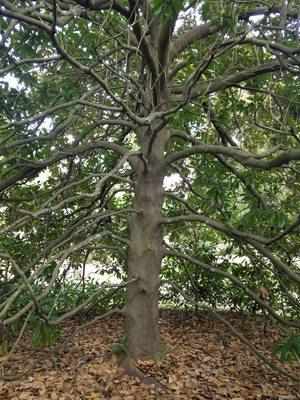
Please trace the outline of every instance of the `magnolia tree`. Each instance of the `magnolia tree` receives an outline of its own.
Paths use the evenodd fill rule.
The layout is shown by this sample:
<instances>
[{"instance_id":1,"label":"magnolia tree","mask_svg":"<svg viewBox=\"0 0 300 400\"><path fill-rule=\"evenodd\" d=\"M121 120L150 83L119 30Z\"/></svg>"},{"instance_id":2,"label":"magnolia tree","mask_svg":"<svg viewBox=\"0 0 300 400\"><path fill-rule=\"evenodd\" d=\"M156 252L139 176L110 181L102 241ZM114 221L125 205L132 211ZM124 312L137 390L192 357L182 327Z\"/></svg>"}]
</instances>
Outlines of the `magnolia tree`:
<instances>
[{"instance_id":1,"label":"magnolia tree","mask_svg":"<svg viewBox=\"0 0 300 400\"><path fill-rule=\"evenodd\" d=\"M31 315L36 315L48 328L57 326L93 301L98 291L70 309L62 305L58 313L46 312L44 306L56 287L62 287L67 271L75 265L84 269L87 259L108 263L123 259L122 270L127 276L116 289L127 287L125 306L117 310L125 316L126 360L159 357L164 348L159 332L158 313L159 290L162 284L189 301L218 315L201 294L204 285L207 293L220 287L227 294L240 293L249 298L275 320L288 327L298 328L295 311L299 305L296 294L300 279L296 256L299 227L296 162L300 157L297 123L299 119L299 8L294 1L287 1L81 0L40 0L12 1L0 0L1 26L1 166L1 274L4 286L10 283L9 292L3 290L0 316L5 326L21 319L25 325ZM197 296L186 295L187 282L191 283ZM228 327L244 341L244 337L219 316ZM199 270L206 282L198 281ZM22 301L21 307L14 307L17 300Z\"/></svg>"}]
</instances>

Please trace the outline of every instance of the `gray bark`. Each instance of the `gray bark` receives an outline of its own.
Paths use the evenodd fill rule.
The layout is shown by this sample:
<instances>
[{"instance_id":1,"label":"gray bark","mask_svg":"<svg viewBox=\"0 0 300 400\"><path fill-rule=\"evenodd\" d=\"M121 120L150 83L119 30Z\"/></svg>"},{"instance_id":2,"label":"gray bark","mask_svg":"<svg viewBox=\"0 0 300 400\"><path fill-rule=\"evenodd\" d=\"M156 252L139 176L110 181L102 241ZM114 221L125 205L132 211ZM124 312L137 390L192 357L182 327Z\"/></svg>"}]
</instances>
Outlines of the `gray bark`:
<instances>
[{"instance_id":1,"label":"gray bark","mask_svg":"<svg viewBox=\"0 0 300 400\"><path fill-rule=\"evenodd\" d=\"M125 314L125 331L127 336L126 343L128 355L134 358L159 358L164 347L159 335L159 317L158 300L160 281L160 269L164 252L163 241L163 228L161 223L163 194L163 185L164 171L162 162L164 149L167 138L169 132L161 131L155 141L152 153L147 158L147 168L141 165L137 172L134 203L133 207L137 212L131 216L129 222L131 238L128 260L128 279L137 275L139 279L127 288ZM145 155L151 135L147 132L142 139L142 148Z\"/></svg>"}]
</instances>

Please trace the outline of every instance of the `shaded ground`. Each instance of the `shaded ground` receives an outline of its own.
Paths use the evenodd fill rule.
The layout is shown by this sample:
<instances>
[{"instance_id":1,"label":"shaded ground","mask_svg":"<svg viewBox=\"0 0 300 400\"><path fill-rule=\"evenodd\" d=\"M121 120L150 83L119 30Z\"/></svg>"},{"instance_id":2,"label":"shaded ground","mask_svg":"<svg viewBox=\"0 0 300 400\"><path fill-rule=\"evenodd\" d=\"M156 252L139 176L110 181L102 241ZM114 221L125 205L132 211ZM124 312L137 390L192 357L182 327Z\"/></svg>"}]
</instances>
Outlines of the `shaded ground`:
<instances>
[{"instance_id":1,"label":"shaded ground","mask_svg":"<svg viewBox=\"0 0 300 400\"><path fill-rule=\"evenodd\" d=\"M214 399L249 400L253 399L268 400L296 400L300 398L296 384L268 369L237 340L228 333L221 324L204 315L185 319L182 314L171 312L164 312L161 327L163 338L169 349L162 362L147 361L139 363L141 369L149 376L153 376L160 386L156 387L143 384L137 379L131 379L123 374L122 368L118 367L115 356L106 356L112 344L119 341L122 334L122 323L120 317L114 316L97 322L82 331L53 357L40 363L25 377L19 382L0 382L0 399L18 400L27 399L68 400L91 399L132 400L153 399L157 400L180 399L203 400ZM244 318L231 314L225 316L261 349L271 356L270 343L279 337L270 327L267 337L263 333L262 318ZM13 362L5 372L15 374L22 371L31 362L43 353L22 348L18 350L13 357ZM63 327L63 336L67 337L74 330L75 320ZM300 375L300 367L289 365L288 370Z\"/></svg>"}]
</instances>

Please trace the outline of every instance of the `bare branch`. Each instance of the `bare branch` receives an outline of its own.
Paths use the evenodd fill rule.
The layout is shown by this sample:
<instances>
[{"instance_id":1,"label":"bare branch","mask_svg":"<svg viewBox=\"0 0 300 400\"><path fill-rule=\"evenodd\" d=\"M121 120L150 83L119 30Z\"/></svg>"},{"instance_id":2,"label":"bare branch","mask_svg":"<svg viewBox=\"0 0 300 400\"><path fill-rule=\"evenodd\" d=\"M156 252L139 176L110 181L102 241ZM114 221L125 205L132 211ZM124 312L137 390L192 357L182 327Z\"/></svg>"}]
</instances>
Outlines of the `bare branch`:
<instances>
[{"instance_id":1,"label":"bare branch","mask_svg":"<svg viewBox=\"0 0 300 400\"><path fill-rule=\"evenodd\" d=\"M300 160L300 149L290 148L288 150L284 150L276 157L269 161L260 159L279 151L282 147L278 146L259 154L252 154L243 149L236 147L230 147L219 145L206 145L196 145L168 156L165 160L165 166L169 165L179 160L194 154L207 154L228 156L232 158L240 164L246 167L250 167L264 170L268 170L285 165L293 161Z\"/></svg>"},{"instance_id":2,"label":"bare branch","mask_svg":"<svg viewBox=\"0 0 300 400\"><path fill-rule=\"evenodd\" d=\"M268 243L268 239L260 236L245 232L240 231L236 229L225 225L219 222L212 220L212 219L200 214L193 214L189 215L182 215L174 217L170 217L161 219L161 224L171 224L181 222L191 222L196 221L204 223L209 226L218 231L226 234L232 237L238 237L244 240L252 240L260 243L264 243L264 244Z\"/></svg>"},{"instance_id":3,"label":"bare branch","mask_svg":"<svg viewBox=\"0 0 300 400\"><path fill-rule=\"evenodd\" d=\"M171 50L170 59L173 60L189 46L194 40L198 40L203 39L218 32L220 30L220 26L216 26L209 24L202 24L195 27L184 33L174 41L173 45Z\"/></svg>"},{"instance_id":4,"label":"bare branch","mask_svg":"<svg viewBox=\"0 0 300 400\"><path fill-rule=\"evenodd\" d=\"M261 352L247 339L240 333L224 318L220 316L218 312L213 309L213 308L201 303L195 301L182 290L178 288L175 284L169 281L163 280L162 283L168 284L181 294L185 299L191 303L196 305L200 308L208 310L210 312L219 320L244 344L251 350L251 352L264 361L267 366L283 375L288 377L296 382L300 382L300 380L298 376L289 373L282 368L278 366L271 361Z\"/></svg>"}]
</instances>

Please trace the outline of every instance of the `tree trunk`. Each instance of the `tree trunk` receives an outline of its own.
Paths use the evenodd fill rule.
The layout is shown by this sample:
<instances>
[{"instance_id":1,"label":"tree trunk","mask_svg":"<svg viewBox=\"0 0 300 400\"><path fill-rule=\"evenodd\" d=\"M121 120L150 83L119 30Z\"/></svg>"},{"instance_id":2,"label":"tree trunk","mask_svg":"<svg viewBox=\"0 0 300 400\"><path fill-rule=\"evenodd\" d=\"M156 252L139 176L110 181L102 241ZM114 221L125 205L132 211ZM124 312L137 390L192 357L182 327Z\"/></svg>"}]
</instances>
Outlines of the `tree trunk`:
<instances>
[{"instance_id":1,"label":"tree trunk","mask_svg":"<svg viewBox=\"0 0 300 400\"><path fill-rule=\"evenodd\" d=\"M163 254L163 247L162 243L163 235L162 228L159 222L161 217L163 193L163 172L157 159L148 162L148 169L137 175L135 191L134 210L136 211L130 218L131 241L128 260L128 279L138 276L138 281L130 285L127 289L125 313L126 348L130 357L143 359L159 357L163 349L163 344L160 338L159 329L159 319L158 301L160 278L159 276Z\"/></svg>"}]
</instances>

